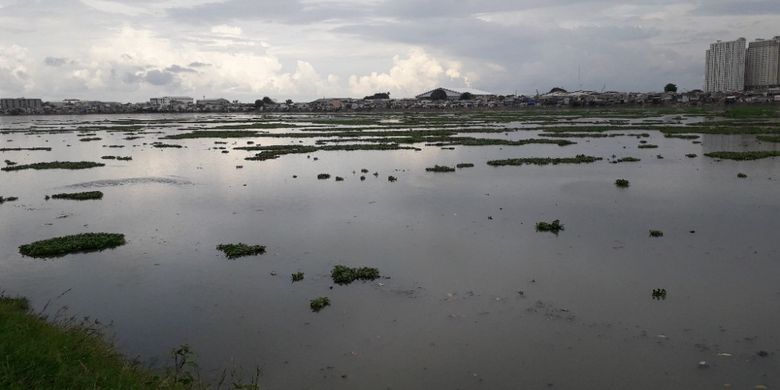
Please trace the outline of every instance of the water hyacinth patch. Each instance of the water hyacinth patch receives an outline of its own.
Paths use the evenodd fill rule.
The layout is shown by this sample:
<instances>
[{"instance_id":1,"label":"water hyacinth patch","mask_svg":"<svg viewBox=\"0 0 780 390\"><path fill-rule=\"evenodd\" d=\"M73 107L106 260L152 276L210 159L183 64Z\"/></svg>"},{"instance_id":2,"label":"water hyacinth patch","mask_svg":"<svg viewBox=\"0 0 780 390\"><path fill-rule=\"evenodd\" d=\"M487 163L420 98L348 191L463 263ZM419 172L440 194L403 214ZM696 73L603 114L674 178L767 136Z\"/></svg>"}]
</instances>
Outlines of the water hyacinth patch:
<instances>
[{"instance_id":1,"label":"water hyacinth patch","mask_svg":"<svg viewBox=\"0 0 780 390\"><path fill-rule=\"evenodd\" d=\"M434 167L430 167L426 168L427 173L428 172L455 172L456 169L451 167L435 165Z\"/></svg>"},{"instance_id":2,"label":"water hyacinth patch","mask_svg":"<svg viewBox=\"0 0 780 390\"><path fill-rule=\"evenodd\" d=\"M291 278L292 282L296 282L301 281L304 279L304 273L302 272L291 273Z\"/></svg>"},{"instance_id":3,"label":"water hyacinth patch","mask_svg":"<svg viewBox=\"0 0 780 390\"><path fill-rule=\"evenodd\" d=\"M564 226L557 219L549 223L547 222L538 222L536 225L536 232L551 232L557 235L560 231L564 230Z\"/></svg>"},{"instance_id":4,"label":"water hyacinth patch","mask_svg":"<svg viewBox=\"0 0 780 390\"><path fill-rule=\"evenodd\" d=\"M319 298L312 299L310 302L310 307L313 312L318 312L330 305L330 301L328 297L317 297Z\"/></svg>"},{"instance_id":5,"label":"water hyacinth patch","mask_svg":"<svg viewBox=\"0 0 780 390\"><path fill-rule=\"evenodd\" d=\"M266 250L266 247L262 245L250 245L242 243L236 243L234 244L222 244L218 245L216 249L223 252L228 259L233 259L241 257L257 255L264 254Z\"/></svg>"},{"instance_id":6,"label":"water hyacinth patch","mask_svg":"<svg viewBox=\"0 0 780 390\"><path fill-rule=\"evenodd\" d=\"M618 187L624 188L629 187L630 184L628 180L624 179L618 179L615 181L615 185Z\"/></svg>"},{"instance_id":7,"label":"water hyacinth patch","mask_svg":"<svg viewBox=\"0 0 780 390\"><path fill-rule=\"evenodd\" d=\"M65 193L61 193L52 195L51 198L56 199L79 200L79 201L86 200L97 200L103 198L103 193L100 191L87 191L89 192Z\"/></svg>"},{"instance_id":8,"label":"water hyacinth patch","mask_svg":"<svg viewBox=\"0 0 780 390\"><path fill-rule=\"evenodd\" d=\"M365 281L370 280L374 280L380 277L380 274L377 268L365 267L358 267L354 268L341 265L335 265L331 272L331 277L334 283L342 285L350 284L356 280L361 280Z\"/></svg>"},{"instance_id":9,"label":"water hyacinth patch","mask_svg":"<svg viewBox=\"0 0 780 390\"><path fill-rule=\"evenodd\" d=\"M18 247L20 254L30 257L43 258L59 257L74 253L101 251L107 249L113 248L126 244L125 239L123 234L109 233L83 233L81 234L57 237L45 240L38 241Z\"/></svg>"},{"instance_id":10,"label":"water hyacinth patch","mask_svg":"<svg viewBox=\"0 0 780 390\"><path fill-rule=\"evenodd\" d=\"M54 162L45 162L29 164L9 166L0 169L4 171L14 171L30 169L36 170L55 169L61 169L78 170L104 166L106 164L86 161L74 162L64 162L56 161Z\"/></svg>"},{"instance_id":11,"label":"water hyacinth patch","mask_svg":"<svg viewBox=\"0 0 780 390\"><path fill-rule=\"evenodd\" d=\"M663 232L659 230L650 230L649 233L650 237L655 237L655 238L664 236L663 235Z\"/></svg>"}]
</instances>

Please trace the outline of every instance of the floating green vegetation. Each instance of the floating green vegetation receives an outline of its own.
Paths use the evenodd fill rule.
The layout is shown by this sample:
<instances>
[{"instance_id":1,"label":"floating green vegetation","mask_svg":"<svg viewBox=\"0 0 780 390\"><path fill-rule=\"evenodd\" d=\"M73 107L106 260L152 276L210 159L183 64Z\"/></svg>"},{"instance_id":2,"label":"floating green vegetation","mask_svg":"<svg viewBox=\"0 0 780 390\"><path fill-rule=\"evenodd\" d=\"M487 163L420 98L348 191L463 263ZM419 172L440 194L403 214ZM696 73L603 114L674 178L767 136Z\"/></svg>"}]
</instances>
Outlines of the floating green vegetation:
<instances>
[{"instance_id":1,"label":"floating green vegetation","mask_svg":"<svg viewBox=\"0 0 780 390\"><path fill-rule=\"evenodd\" d=\"M18 197L6 197L0 196L0 204L2 204L6 202L10 202L17 201L18 199Z\"/></svg>"},{"instance_id":2,"label":"floating green vegetation","mask_svg":"<svg viewBox=\"0 0 780 390\"><path fill-rule=\"evenodd\" d=\"M318 312L330 305L330 301L328 297L317 297L319 298L312 299L310 302L310 307L313 312Z\"/></svg>"},{"instance_id":3,"label":"floating green vegetation","mask_svg":"<svg viewBox=\"0 0 780 390\"><path fill-rule=\"evenodd\" d=\"M513 141L509 140L484 138L462 137L447 137L444 142L433 144L436 146L451 145L474 146L488 146L492 145L515 146L520 146L532 144L552 144L560 146L572 145L577 143L568 140L548 139L525 139Z\"/></svg>"},{"instance_id":4,"label":"floating green vegetation","mask_svg":"<svg viewBox=\"0 0 780 390\"><path fill-rule=\"evenodd\" d=\"M447 166L442 166L436 165L433 167L427 167L426 170L428 172L455 172L456 170L457 169Z\"/></svg>"},{"instance_id":5,"label":"floating green vegetation","mask_svg":"<svg viewBox=\"0 0 780 390\"><path fill-rule=\"evenodd\" d=\"M696 158L697 156L697 154L692 153L684 155L689 158Z\"/></svg>"},{"instance_id":6,"label":"floating green vegetation","mask_svg":"<svg viewBox=\"0 0 780 390\"><path fill-rule=\"evenodd\" d=\"M130 141L145 138L141 136L129 136L122 139Z\"/></svg>"},{"instance_id":7,"label":"floating green vegetation","mask_svg":"<svg viewBox=\"0 0 780 390\"><path fill-rule=\"evenodd\" d=\"M15 162L7 159L3 161L5 162L5 164L9 166L12 166L17 165L19 164Z\"/></svg>"},{"instance_id":8,"label":"floating green vegetation","mask_svg":"<svg viewBox=\"0 0 780 390\"><path fill-rule=\"evenodd\" d=\"M650 237L663 237L663 232L659 230L650 230L649 233Z\"/></svg>"},{"instance_id":9,"label":"floating green vegetation","mask_svg":"<svg viewBox=\"0 0 780 390\"><path fill-rule=\"evenodd\" d=\"M336 176L335 179L335 181L344 181L344 178L339 176Z\"/></svg>"},{"instance_id":10,"label":"floating green vegetation","mask_svg":"<svg viewBox=\"0 0 780 390\"><path fill-rule=\"evenodd\" d=\"M177 144L170 144L159 142L154 142L150 145L153 147L158 148L181 148L184 146Z\"/></svg>"},{"instance_id":11,"label":"floating green vegetation","mask_svg":"<svg viewBox=\"0 0 780 390\"><path fill-rule=\"evenodd\" d=\"M79 139L79 141L84 142L99 141L103 139L99 137L85 137L87 138L83 138Z\"/></svg>"},{"instance_id":12,"label":"floating green vegetation","mask_svg":"<svg viewBox=\"0 0 780 390\"><path fill-rule=\"evenodd\" d=\"M617 163L628 162L638 162L642 160L640 159L635 157L629 156L627 157L621 158L613 161Z\"/></svg>"},{"instance_id":13,"label":"floating green vegetation","mask_svg":"<svg viewBox=\"0 0 780 390\"><path fill-rule=\"evenodd\" d=\"M263 161L272 159L276 159L283 155L290 154L303 154L316 152L318 148L313 146L293 145L270 145L268 146L261 146L239 147L233 149L240 150L251 150L255 151L258 150L262 152L254 156L245 158L245 160L254 161Z\"/></svg>"},{"instance_id":14,"label":"floating green vegetation","mask_svg":"<svg viewBox=\"0 0 780 390\"><path fill-rule=\"evenodd\" d=\"M743 173L741 173L741 172L737 174L737 177L740 178L747 178L748 176L747 174Z\"/></svg>"},{"instance_id":15,"label":"floating green vegetation","mask_svg":"<svg viewBox=\"0 0 780 390\"><path fill-rule=\"evenodd\" d=\"M292 282L296 282L301 281L304 279L304 273L302 272L296 272L291 274L291 278Z\"/></svg>"},{"instance_id":16,"label":"floating green vegetation","mask_svg":"<svg viewBox=\"0 0 780 390\"><path fill-rule=\"evenodd\" d=\"M331 175L326 173L322 173L317 175L317 179L322 180L326 180L330 178L331 176Z\"/></svg>"},{"instance_id":17,"label":"floating green vegetation","mask_svg":"<svg viewBox=\"0 0 780 390\"><path fill-rule=\"evenodd\" d=\"M776 157L780 156L780 151L743 151L739 152L725 151L718 151L716 152L705 153L705 156L713 158L725 159L742 161L747 160L754 160L767 158Z\"/></svg>"},{"instance_id":18,"label":"floating green vegetation","mask_svg":"<svg viewBox=\"0 0 780 390\"><path fill-rule=\"evenodd\" d=\"M3 363L0 367L0 387L8 389L179 389L200 388L197 382L181 380L174 375L158 375L147 370L138 363L124 359L113 346L101 338L101 326L97 321L59 320L53 323L31 310L26 299L0 296L0 350L3 354Z\"/></svg>"},{"instance_id":19,"label":"floating green vegetation","mask_svg":"<svg viewBox=\"0 0 780 390\"><path fill-rule=\"evenodd\" d=\"M86 192L66 193L53 194L50 198L56 199L79 200L79 201L88 200L98 200L103 198L103 193L100 191L90 191Z\"/></svg>"},{"instance_id":20,"label":"floating green vegetation","mask_svg":"<svg viewBox=\"0 0 780 390\"><path fill-rule=\"evenodd\" d=\"M664 137L669 138L684 139L691 140L695 139L699 139L700 137L699 135L689 134L664 134Z\"/></svg>"},{"instance_id":21,"label":"floating green vegetation","mask_svg":"<svg viewBox=\"0 0 780 390\"><path fill-rule=\"evenodd\" d=\"M397 181L397 177L393 176L388 176L388 180L389 182L393 182Z\"/></svg>"},{"instance_id":22,"label":"floating green vegetation","mask_svg":"<svg viewBox=\"0 0 780 390\"><path fill-rule=\"evenodd\" d=\"M611 137L624 136L624 133L571 133L555 132L550 133L540 133L539 136L544 137L567 138L602 138Z\"/></svg>"},{"instance_id":23,"label":"floating green vegetation","mask_svg":"<svg viewBox=\"0 0 780 390\"><path fill-rule=\"evenodd\" d=\"M629 187L630 183L628 180L624 179L618 179L615 181L615 185L618 187L625 188Z\"/></svg>"},{"instance_id":24,"label":"floating green vegetation","mask_svg":"<svg viewBox=\"0 0 780 390\"><path fill-rule=\"evenodd\" d=\"M741 119L763 117L779 117L778 108L770 106L748 105L741 105L739 106L734 106L726 110L725 115L728 118Z\"/></svg>"},{"instance_id":25,"label":"floating green vegetation","mask_svg":"<svg viewBox=\"0 0 780 390\"><path fill-rule=\"evenodd\" d=\"M233 244L222 244L218 245L216 249L223 252L227 258L232 259L248 256L259 255L265 253L266 247L262 245L250 245L242 243L237 243Z\"/></svg>"},{"instance_id":26,"label":"floating green vegetation","mask_svg":"<svg viewBox=\"0 0 780 390\"><path fill-rule=\"evenodd\" d=\"M658 300L662 300L666 299L667 293L666 289L662 288L658 288L660 289L653 289L651 295L653 299Z\"/></svg>"},{"instance_id":27,"label":"floating green vegetation","mask_svg":"<svg viewBox=\"0 0 780 390\"><path fill-rule=\"evenodd\" d=\"M19 147L21 148L0 148L0 152L19 151L50 151L53 149L50 147L35 147L23 148Z\"/></svg>"},{"instance_id":28,"label":"floating green vegetation","mask_svg":"<svg viewBox=\"0 0 780 390\"><path fill-rule=\"evenodd\" d=\"M187 139L210 138L243 138L256 137L259 133L250 131L207 131L195 131L187 133L174 134L161 137L160 139Z\"/></svg>"},{"instance_id":29,"label":"floating green vegetation","mask_svg":"<svg viewBox=\"0 0 780 390\"><path fill-rule=\"evenodd\" d=\"M658 145L652 144L642 144L637 146L639 147L637 148L644 149L658 148Z\"/></svg>"},{"instance_id":30,"label":"floating green vegetation","mask_svg":"<svg viewBox=\"0 0 780 390\"><path fill-rule=\"evenodd\" d=\"M474 167L474 164L472 163L458 163L456 166L456 168L462 169L463 168L470 168Z\"/></svg>"},{"instance_id":31,"label":"floating green vegetation","mask_svg":"<svg viewBox=\"0 0 780 390\"><path fill-rule=\"evenodd\" d=\"M354 268L341 265L335 265L331 272L331 277L334 283L341 285L346 285L358 280L368 281L369 280L374 280L380 277L380 274L377 268L365 267L360 267Z\"/></svg>"},{"instance_id":32,"label":"floating green vegetation","mask_svg":"<svg viewBox=\"0 0 780 390\"><path fill-rule=\"evenodd\" d=\"M295 124L281 123L269 123L257 122L259 123L241 124L237 124L223 125L215 126L214 129L265 129L288 128L294 128L299 126ZM230 136L225 138L231 138Z\"/></svg>"},{"instance_id":33,"label":"floating green vegetation","mask_svg":"<svg viewBox=\"0 0 780 390\"><path fill-rule=\"evenodd\" d=\"M74 253L94 252L117 247L126 244L125 239L123 234L108 233L83 233L81 234L64 236L43 240L20 246L19 251L22 255L37 258L46 258L59 257Z\"/></svg>"},{"instance_id":34,"label":"floating green vegetation","mask_svg":"<svg viewBox=\"0 0 780 390\"><path fill-rule=\"evenodd\" d=\"M515 166L532 164L535 165L547 165L551 164L555 165L560 164L573 164L592 163L603 159L602 158L581 154L574 157L558 158L552 158L548 157L544 158L520 158L488 161L487 164L493 166Z\"/></svg>"},{"instance_id":35,"label":"floating green vegetation","mask_svg":"<svg viewBox=\"0 0 780 390\"><path fill-rule=\"evenodd\" d=\"M38 170L53 169L64 169L75 170L106 166L104 165L106 164L86 161L74 162L64 162L56 161L54 162L45 162L29 164L10 166L0 168L0 170L7 171L14 171L30 169Z\"/></svg>"},{"instance_id":36,"label":"floating green vegetation","mask_svg":"<svg viewBox=\"0 0 780 390\"><path fill-rule=\"evenodd\" d=\"M760 135L756 136L757 140L767 142L780 143L780 135Z\"/></svg>"},{"instance_id":37,"label":"floating green vegetation","mask_svg":"<svg viewBox=\"0 0 780 390\"><path fill-rule=\"evenodd\" d=\"M132 160L132 157L128 156L127 157L117 156L102 156L101 159L107 160L111 160L128 161Z\"/></svg>"},{"instance_id":38,"label":"floating green vegetation","mask_svg":"<svg viewBox=\"0 0 780 390\"><path fill-rule=\"evenodd\" d=\"M560 224L560 221L557 219L549 223L547 222L537 222L536 227L536 232L551 232L557 235L560 231L564 230L564 225Z\"/></svg>"}]
</instances>

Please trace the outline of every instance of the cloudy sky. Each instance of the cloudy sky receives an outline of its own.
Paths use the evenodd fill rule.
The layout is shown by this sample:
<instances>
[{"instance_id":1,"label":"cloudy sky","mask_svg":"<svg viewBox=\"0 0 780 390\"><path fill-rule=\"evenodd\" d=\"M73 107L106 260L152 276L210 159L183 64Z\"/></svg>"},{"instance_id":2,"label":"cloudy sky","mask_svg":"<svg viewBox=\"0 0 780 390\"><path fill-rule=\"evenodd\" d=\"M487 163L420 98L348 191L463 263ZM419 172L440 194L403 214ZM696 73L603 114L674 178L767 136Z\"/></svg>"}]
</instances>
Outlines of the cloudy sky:
<instances>
[{"instance_id":1,"label":"cloudy sky","mask_svg":"<svg viewBox=\"0 0 780 390\"><path fill-rule=\"evenodd\" d=\"M470 87L505 94L516 92L530 94L559 86L569 89L655 91L674 81L683 90L703 87L704 51L714 40L769 38L780 34L780 0L635 1L587 0L115 0L0 0L0 96L42 97L45 101L73 98L119 101L146 101L150 96L173 95L220 97L250 101L263 96L300 101L322 97L363 96L377 92L391 92L391 97L409 97L437 86Z\"/></svg>"}]
</instances>

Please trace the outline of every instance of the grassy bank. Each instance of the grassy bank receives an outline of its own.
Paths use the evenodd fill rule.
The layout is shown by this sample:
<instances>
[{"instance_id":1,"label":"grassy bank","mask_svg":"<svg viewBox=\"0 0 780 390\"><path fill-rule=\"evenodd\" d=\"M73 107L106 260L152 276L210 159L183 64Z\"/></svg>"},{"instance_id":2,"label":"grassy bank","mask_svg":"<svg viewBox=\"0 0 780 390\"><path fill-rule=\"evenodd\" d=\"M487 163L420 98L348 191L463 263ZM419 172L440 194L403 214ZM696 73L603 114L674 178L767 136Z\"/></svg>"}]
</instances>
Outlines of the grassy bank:
<instances>
[{"instance_id":1,"label":"grassy bank","mask_svg":"<svg viewBox=\"0 0 780 390\"><path fill-rule=\"evenodd\" d=\"M31 312L25 299L19 298L0 297L0 381L0 389L141 389L152 388L177 389L186 387L175 381L157 376L124 359L107 343L102 340L95 330L84 326L62 325L51 324L41 317Z\"/></svg>"}]
</instances>

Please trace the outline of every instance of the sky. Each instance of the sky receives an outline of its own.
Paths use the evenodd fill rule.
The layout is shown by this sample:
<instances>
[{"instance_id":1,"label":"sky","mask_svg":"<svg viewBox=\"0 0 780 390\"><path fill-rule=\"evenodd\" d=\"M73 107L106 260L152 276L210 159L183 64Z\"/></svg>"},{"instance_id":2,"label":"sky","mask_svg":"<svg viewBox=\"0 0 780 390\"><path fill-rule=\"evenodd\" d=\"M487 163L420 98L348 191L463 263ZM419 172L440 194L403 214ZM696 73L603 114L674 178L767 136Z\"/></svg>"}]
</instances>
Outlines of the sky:
<instances>
[{"instance_id":1,"label":"sky","mask_svg":"<svg viewBox=\"0 0 780 390\"><path fill-rule=\"evenodd\" d=\"M704 53L711 42L745 37L748 41L780 35L780 0L635 1L587 0L97 0L0 0L0 97L38 97L51 101L67 98L141 103L155 96L221 97L248 102L267 96L279 100L307 101L325 97L359 97L387 91L395 98L410 97L437 87L474 88L500 94L548 92L553 86L573 90L659 91L670 81L684 91L704 87Z\"/></svg>"}]
</instances>

